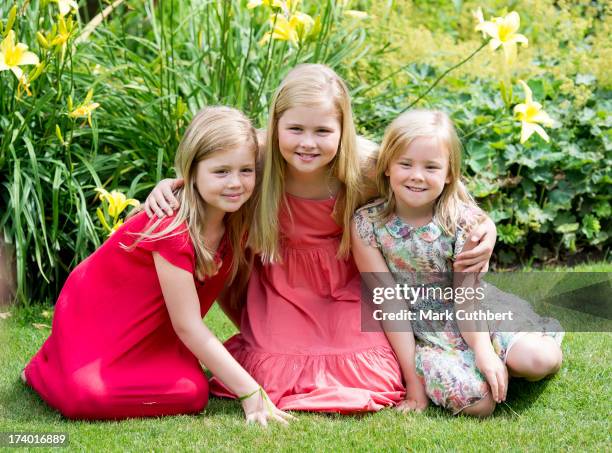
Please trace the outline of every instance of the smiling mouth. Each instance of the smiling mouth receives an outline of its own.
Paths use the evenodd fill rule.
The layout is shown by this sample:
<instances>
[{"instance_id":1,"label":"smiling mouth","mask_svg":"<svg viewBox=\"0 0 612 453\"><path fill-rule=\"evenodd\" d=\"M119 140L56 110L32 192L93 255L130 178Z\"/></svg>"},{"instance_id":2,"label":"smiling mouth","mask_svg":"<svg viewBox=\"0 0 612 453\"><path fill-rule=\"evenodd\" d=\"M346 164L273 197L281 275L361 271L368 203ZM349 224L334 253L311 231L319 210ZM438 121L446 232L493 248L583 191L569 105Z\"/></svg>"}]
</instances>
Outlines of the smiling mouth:
<instances>
[{"instance_id":1,"label":"smiling mouth","mask_svg":"<svg viewBox=\"0 0 612 453\"><path fill-rule=\"evenodd\" d=\"M300 159L308 161L312 160L317 157L319 156L319 154L309 153L298 153L296 152Z\"/></svg>"},{"instance_id":2,"label":"smiling mouth","mask_svg":"<svg viewBox=\"0 0 612 453\"><path fill-rule=\"evenodd\" d=\"M235 194L228 194L222 195L225 197L232 199L237 199L241 197L242 193L239 193Z\"/></svg>"},{"instance_id":3,"label":"smiling mouth","mask_svg":"<svg viewBox=\"0 0 612 453\"><path fill-rule=\"evenodd\" d=\"M413 192L422 192L426 190L428 189L416 187L410 186L405 186L407 189Z\"/></svg>"}]
</instances>

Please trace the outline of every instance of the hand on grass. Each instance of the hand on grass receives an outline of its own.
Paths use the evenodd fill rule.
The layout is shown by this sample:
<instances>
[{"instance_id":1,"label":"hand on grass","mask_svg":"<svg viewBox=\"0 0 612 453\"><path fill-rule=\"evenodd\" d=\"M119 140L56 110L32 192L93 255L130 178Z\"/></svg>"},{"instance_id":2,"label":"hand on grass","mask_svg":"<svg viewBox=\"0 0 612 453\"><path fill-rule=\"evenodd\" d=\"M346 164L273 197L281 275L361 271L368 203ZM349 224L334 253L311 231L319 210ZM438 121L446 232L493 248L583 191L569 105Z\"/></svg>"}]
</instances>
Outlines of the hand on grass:
<instances>
[{"instance_id":1,"label":"hand on grass","mask_svg":"<svg viewBox=\"0 0 612 453\"><path fill-rule=\"evenodd\" d=\"M425 410L429 404L429 400L426 394L424 386L419 379L413 383L407 384L406 394L404 398L396 407L396 409L403 413L410 412L421 412Z\"/></svg>"},{"instance_id":2,"label":"hand on grass","mask_svg":"<svg viewBox=\"0 0 612 453\"><path fill-rule=\"evenodd\" d=\"M264 390L260 387L260 388L248 396L245 397L241 402L245 415L247 424L258 423L262 426L267 426L269 421L274 421L288 426L288 420L295 420L294 416L277 408L268 396Z\"/></svg>"}]
</instances>

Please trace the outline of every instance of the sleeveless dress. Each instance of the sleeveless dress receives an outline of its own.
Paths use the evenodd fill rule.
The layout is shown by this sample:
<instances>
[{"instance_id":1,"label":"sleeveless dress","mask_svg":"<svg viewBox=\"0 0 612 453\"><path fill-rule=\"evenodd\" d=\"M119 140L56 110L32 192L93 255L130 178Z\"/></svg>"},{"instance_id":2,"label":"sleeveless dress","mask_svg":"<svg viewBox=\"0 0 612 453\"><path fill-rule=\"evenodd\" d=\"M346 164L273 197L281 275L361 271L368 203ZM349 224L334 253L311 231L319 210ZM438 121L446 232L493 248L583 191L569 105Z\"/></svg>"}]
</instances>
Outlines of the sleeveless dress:
<instances>
[{"instance_id":1,"label":"sleeveless dress","mask_svg":"<svg viewBox=\"0 0 612 453\"><path fill-rule=\"evenodd\" d=\"M270 265L255 264L249 283L246 304L242 312L240 332L224 344L242 366L262 385L272 400L280 409L345 413L375 411L399 402L405 393L398 362L383 332L361 332L360 276L352 258L340 261L336 256L342 231L331 216L335 200L309 200L286 194L289 211L284 205L280 213L282 263ZM235 397L214 378L211 382L211 391L218 396Z\"/></svg>"},{"instance_id":2,"label":"sleeveless dress","mask_svg":"<svg viewBox=\"0 0 612 453\"><path fill-rule=\"evenodd\" d=\"M82 419L113 419L201 412L208 402L208 382L197 359L178 338L173 328L163 297L151 251L158 251L169 263L194 274L195 260L193 246L186 228L179 227L174 235L157 240L143 241L132 251L123 250L121 243L129 245L135 241L132 232L142 232L149 221L144 211L128 221L91 255L76 267L68 277L56 303L51 335L25 368L27 382L47 403L69 418ZM229 244L225 237L216 256L224 262L218 273L202 282L194 278L200 303L200 312L203 317L224 285L232 260ZM161 223L160 230L170 223L171 218Z\"/></svg>"},{"instance_id":3,"label":"sleeveless dress","mask_svg":"<svg viewBox=\"0 0 612 453\"><path fill-rule=\"evenodd\" d=\"M422 285L445 288L452 287L452 263L465 244L470 228L482 212L477 207L464 205L454 238L448 235L433 221L426 225L415 228L393 213L386 223L379 224L376 217L385 209L385 200L378 200L357 210L354 217L358 233L366 244L379 249L396 281L416 287ZM463 338L457 323L454 319L426 319L422 316L411 322L416 341L416 371L424 382L427 395L435 404L447 408L455 414L481 400L488 393L486 380L476 366L474 354ZM511 348L527 332L540 332L551 337L560 345L564 334L557 320L538 316L527 302L486 283L483 307L499 312L510 309L516 318L511 321L489 321L487 325L494 350L504 363ZM454 301L426 296L409 307L411 311L441 313L453 309Z\"/></svg>"}]
</instances>

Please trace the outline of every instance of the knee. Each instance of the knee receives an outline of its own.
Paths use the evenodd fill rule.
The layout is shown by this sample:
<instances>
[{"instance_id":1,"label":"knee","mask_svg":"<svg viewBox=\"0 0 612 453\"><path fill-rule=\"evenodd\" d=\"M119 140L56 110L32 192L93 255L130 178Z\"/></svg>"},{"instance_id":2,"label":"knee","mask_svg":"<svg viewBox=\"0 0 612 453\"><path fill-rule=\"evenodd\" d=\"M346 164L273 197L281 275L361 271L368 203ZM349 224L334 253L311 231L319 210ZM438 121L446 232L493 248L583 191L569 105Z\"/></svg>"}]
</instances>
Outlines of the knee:
<instances>
[{"instance_id":1,"label":"knee","mask_svg":"<svg viewBox=\"0 0 612 453\"><path fill-rule=\"evenodd\" d=\"M488 417L492 415L496 407L496 403L493 399L491 392L489 392L486 396L482 398L479 402L473 405L464 408L460 413L461 414L467 415L480 418L484 418Z\"/></svg>"},{"instance_id":2,"label":"knee","mask_svg":"<svg viewBox=\"0 0 612 453\"><path fill-rule=\"evenodd\" d=\"M200 412L207 406L209 395L209 387L208 382L205 376L199 376L195 379L183 379L181 392L183 396L185 404L188 409L188 412Z\"/></svg>"},{"instance_id":3,"label":"knee","mask_svg":"<svg viewBox=\"0 0 612 453\"><path fill-rule=\"evenodd\" d=\"M67 396L59 409L63 416L70 419L93 419L100 418L103 412L101 409L108 397L106 390L95 385L80 385L72 388L67 394Z\"/></svg>"},{"instance_id":4,"label":"knee","mask_svg":"<svg viewBox=\"0 0 612 453\"><path fill-rule=\"evenodd\" d=\"M559 371L562 361L562 352L558 345L552 342L546 342L549 343L536 349L532 349L530 358L531 366L531 372L527 379L533 381L542 379Z\"/></svg>"}]
</instances>

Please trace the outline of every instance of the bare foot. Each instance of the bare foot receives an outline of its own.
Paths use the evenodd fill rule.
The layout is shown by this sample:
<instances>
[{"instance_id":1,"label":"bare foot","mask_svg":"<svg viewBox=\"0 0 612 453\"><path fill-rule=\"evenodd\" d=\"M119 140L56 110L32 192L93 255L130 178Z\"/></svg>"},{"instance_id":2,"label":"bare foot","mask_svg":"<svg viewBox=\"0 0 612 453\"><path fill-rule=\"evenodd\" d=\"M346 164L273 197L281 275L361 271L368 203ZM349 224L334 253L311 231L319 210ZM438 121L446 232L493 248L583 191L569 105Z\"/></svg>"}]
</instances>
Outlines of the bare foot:
<instances>
[{"instance_id":1,"label":"bare foot","mask_svg":"<svg viewBox=\"0 0 612 453\"><path fill-rule=\"evenodd\" d=\"M20 377L23 383L27 383L25 374L25 370L26 369L22 370Z\"/></svg>"}]
</instances>

